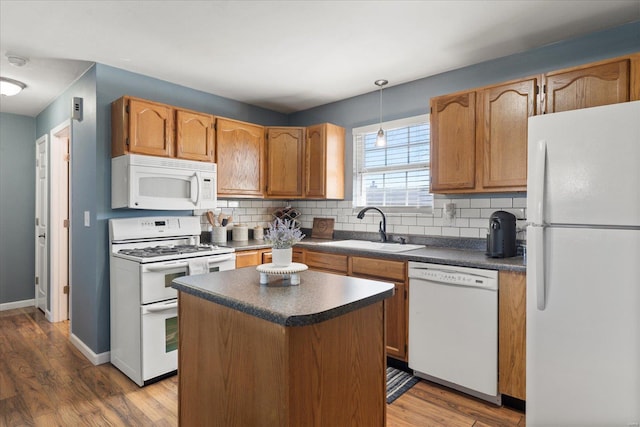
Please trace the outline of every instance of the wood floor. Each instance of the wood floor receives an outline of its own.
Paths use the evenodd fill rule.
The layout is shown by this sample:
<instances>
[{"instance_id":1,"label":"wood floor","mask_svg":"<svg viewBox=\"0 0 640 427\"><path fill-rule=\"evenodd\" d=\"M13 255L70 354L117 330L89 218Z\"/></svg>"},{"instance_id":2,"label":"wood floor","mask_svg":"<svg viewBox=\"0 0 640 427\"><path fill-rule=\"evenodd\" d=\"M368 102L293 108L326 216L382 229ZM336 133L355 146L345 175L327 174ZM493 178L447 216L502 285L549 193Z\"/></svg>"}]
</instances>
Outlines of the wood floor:
<instances>
[{"instance_id":1,"label":"wood floor","mask_svg":"<svg viewBox=\"0 0 640 427\"><path fill-rule=\"evenodd\" d=\"M37 426L177 426L177 375L141 389L110 364L94 366L69 342L68 322L48 323L40 311L33 308L0 311L0 427ZM419 426L471 426L475 427L500 426L525 426L524 414L515 410L497 407L426 382L422 381L387 407L387 427Z\"/></svg>"}]
</instances>

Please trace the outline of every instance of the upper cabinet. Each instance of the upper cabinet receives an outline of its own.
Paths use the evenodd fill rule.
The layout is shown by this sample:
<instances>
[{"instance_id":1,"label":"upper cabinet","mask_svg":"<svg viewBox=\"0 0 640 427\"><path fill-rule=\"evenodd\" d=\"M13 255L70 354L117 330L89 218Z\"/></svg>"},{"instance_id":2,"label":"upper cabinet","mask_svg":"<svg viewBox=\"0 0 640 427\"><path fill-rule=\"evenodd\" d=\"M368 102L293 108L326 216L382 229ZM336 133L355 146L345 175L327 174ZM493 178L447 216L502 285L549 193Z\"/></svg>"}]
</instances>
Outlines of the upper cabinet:
<instances>
[{"instance_id":1,"label":"upper cabinet","mask_svg":"<svg viewBox=\"0 0 640 427\"><path fill-rule=\"evenodd\" d=\"M315 199L344 199L344 168L345 128L328 123L306 127L305 162L305 197Z\"/></svg>"},{"instance_id":2,"label":"upper cabinet","mask_svg":"<svg viewBox=\"0 0 640 427\"><path fill-rule=\"evenodd\" d=\"M268 127L266 131L266 141L267 175L266 196L272 198L299 198L303 196L304 150L305 142L305 128L297 127Z\"/></svg>"},{"instance_id":3,"label":"upper cabinet","mask_svg":"<svg viewBox=\"0 0 640 427\"><path fill-rule=\"evenodd\" d=\"M266 194L270 198L344 199L344 144L345 132L344 128L328 123L324 123L305 128L287 127L267 127L267 177Z\"/></svg>"},{"instance_id":4,"label":"upper cabinet","mask_svg":"<svg viewBox=\"0 0 640 427\"><path fill-rule=\"evenodd\" d=\"M431 188L433 192L452 190L471 190L475 189L476 115L476 92L471 92L436 97L431 99Z\"/></svg>"},{"instance_id":5,"label":"upper cabinet","mask_svg":"<svg viewBox=\"0 0 640 427\"><path fill-rule=\"evenodd\" d=\"M640 99L640 53L549 73L543 75L431 98L431 186L433 193L486 193L526 191L527 165L527 130L529 117L543 112L550 113L636 100Z\"/></svg>"},{"instance_id":6,"label":"upper cabinet","mask_svg":"<svg viewBox=\"0 0 640 427\"><path fill-rule=\"evenodd\" d=\"M531 78L487 88L482 90L478 93L478 125L477 132L479 148L477 166L478 172L477 176L481 191L526 191L527 177L527 158L528 118L537 113L536 91L538 86L538 79Z\"/></svg>"},{"instance_id":7,"label":"upper cabinet","mask_svg":"<svg viewBox=\"0 0 640 427\"><path fill-rule=\"evenodd\" d=\"M112 156L115 157L127 153L131 153L162 156L173 156L173 110L171 106L144 100L128 97L122 97L112 103Z\"/></svg>"},{"instance_id":8,"label":"upper cabinet","mask_svg":"<svg viewBox=\"0 0 640 427\"><path fill-rule=\"evenodd\" d=\"M552 72L545 75L545 113L551 113L600 106L640 99L639 88L640 71L639 60L640 54L630 56Z\"/></svg>"},{"instance_id":9,"label":"upper cabinet","mask_svg":"<svg viewBox=\"0 0 640 427\"><path fill-rule=\"evenodd\" d=\"M212 115L179 109L175 111L176 135L176 157L186 159L213 162L215 158L215 141L214 118Z\"/></svg>"},{"instance_id":10,"label":"upper cabinet","mask_svg":"<svg viewBox=\"0 0 640 427\"><path fill-rule=\"evenodd\" d=\"M263 197L265 184L265 159L264 126L218 117L216 121L216 161L218 169L218 195L222 197Z\"/></svg>"},{"instance_id":11,"label":"upper cabinet","mask_svg":"<svg viewBox=\"0 0 640 427\"><path fill-rule=\"evenodd\" d=\"M127 96L112 102L112 157L130 153L181 158L190 160L213 161L214 157L214 119L212 115L176 108L172 106Z\"/></svg>"},{"instance_id":12,"label":"upper cabinet","mask_svg":"<svg viewBox=\"0 0 640 427\"><path fill-rule=\"evenodd\" d=\"M433 98L431 102L431 159L432 191L436 193L463 193L488 192L525 191L527 174L526 154L527 150L527 129L528 117L536 113L536 96L537 78L531 78L465 92Z\"/></svg>"}]
</instances>

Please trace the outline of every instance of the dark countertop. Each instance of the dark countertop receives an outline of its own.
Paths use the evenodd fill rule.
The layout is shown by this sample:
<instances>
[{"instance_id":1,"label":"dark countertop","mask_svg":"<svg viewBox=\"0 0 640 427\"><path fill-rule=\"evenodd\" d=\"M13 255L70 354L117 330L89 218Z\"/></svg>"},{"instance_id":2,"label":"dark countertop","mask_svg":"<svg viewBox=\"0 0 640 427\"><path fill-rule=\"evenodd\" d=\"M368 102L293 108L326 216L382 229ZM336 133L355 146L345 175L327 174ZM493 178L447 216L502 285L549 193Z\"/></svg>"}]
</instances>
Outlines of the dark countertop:
<instances>
[{"instance_id":1,"label":"dark countertop","mask_svg":"<svg viewBox=\"0 0 640 427\"><path fill-rule=\"evenodd\" d=\"M328 241L322 239L304 238L297 246L321 252L334 253L356 256L364 256L405 261L412 261L461 266L465 267L526 272L526 265L522 256L507 258L489 258L482 250L433 246L428 245L424 248L405 252L395 253L321 245L317 244ZM264 241L251 240L242 242L232 241L219 245L232 247L237 251L269 248L271 246Z\"/></svg>"},{"instance_id":2,"label":"dark countertop","mask_svg":"<svg viewBox=\"0 0 640 427\"><path fill-rule=\"evenodd\" d=\"M303 326L318 323L348 313L393 296L394 287L392 283L361 279L308 270L300 273L301 283L295 286L267 285L260 285L256 266L199 275L185 276L174 280L171 286L178 290L271 322L287 326Z\"/></svg>"}]
</instances>

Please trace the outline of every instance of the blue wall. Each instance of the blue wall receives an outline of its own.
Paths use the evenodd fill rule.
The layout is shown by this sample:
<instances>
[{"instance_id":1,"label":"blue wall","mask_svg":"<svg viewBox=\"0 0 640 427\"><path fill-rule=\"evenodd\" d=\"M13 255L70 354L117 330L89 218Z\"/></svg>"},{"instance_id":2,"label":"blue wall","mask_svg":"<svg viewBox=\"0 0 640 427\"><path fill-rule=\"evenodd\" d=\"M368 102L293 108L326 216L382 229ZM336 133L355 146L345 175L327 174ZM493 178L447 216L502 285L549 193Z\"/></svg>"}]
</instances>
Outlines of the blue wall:
<instances>
[{"instance_id":1,"label":"blue wall","mask_svg":"<svg viewBox=\"0 0 640 427\"><path fill-rule=\"evenodd\" d=\"M35 197L35 154L36 124L34 118L14 114L0 113L0 304L11 302L34 299L34 286L35 266L33 261L35 252L34 233Z\"/></svg>"},{"instance_id":2,"label":"blue wall","mask_svg":"<svg viewBox=\"0 0 640 427\"><path fill-rule=\"evenodd\" d=\"M640 51L640 21L619 27L502 58L486 62L384 89L383 98L383 122L428 113L430 99L435 96L525 77ZM379 94L375 89L372 81L372 92L367 94L291 114L289 120L292 126L305 126L322 122L331 122L346 128L346 148L345 199L352 199L352 128L377 123L379 119ZM393 75L377 76L388 79L393 86Z\"/></svg>"}]
</instances>

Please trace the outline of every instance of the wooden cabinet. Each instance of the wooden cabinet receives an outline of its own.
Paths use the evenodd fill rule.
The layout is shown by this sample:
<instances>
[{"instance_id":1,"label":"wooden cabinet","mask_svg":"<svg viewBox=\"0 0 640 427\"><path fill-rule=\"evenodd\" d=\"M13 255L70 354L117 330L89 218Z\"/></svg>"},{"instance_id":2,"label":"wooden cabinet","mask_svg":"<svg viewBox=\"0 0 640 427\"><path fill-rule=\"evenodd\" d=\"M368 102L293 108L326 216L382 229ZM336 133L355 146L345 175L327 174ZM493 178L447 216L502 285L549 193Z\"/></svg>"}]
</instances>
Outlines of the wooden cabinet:
<instances>
[{"instance_id":1,"label":"wooden cabinet","mask_svg":"<svg viewBox=\"0 0 640 427\"><path fill-rule=\"evenodd\" d=\"M344 199L344 168L345 132L344 128L328 123L306 127L305 159L305 185L304 194L306 198L329 199Z\"/></svg>"},{"instance_id":2,"label":"wooden cabinet","mask_svg":"<svg viewBox=\"0 0 640 427\"><path fill-rule=\"evenodd\" d=\"M263 197L265 184L264 171L265 164L264 157L264 127L249 123L223 118L216 118L216 161L218 169L218 195L222 197Z\"/></svg>"},{"instance_id":3,"label":"wooden cabinet","mask_svg":"<svg viewBox=\"0 0 640 427\"><path fill-rule=\"evenodd\" d=\"M394 296L385 300L386 346L387 355L407 362L408 350L408 295L406 262L355 256L351 256L349 260L349 275L352 276L394 282L395 288Z\"/></svg>"},{"instance_id":4,"label":"wooden cabinet","mask_svg":"<svg viewBox=\"0 0 640 427\"><path fill-rule=\"evenodd\" d=\"M522 273L506 271L499 271L499 392L526 401L526 285L526 275Z\"/></svg>"},{"instance_id":5,"label":"wooden cabinet","mask_svg":"<svg viewBox=\"0 0 640 427\"><path fill-rule=\"evenodd\" d=\"M470 191L475 188L476 118L476 92L463 93L431 98L431 189L434 193L452 190L465 190Z\"/></svg>"},{"instance_id":6,"label":"wooden cabinet","mask_svg":"<svg viewBox=\"0 0 640 427\"><path fill-rule=\"evenodd\" d=\"M480 191L526 191L527 177L527 160L528 118L537 113L537 96L538 78L531 78L487 88L479 92L478 103L478 143L477 182L481 184Z\"/></svg>"},{"instance_id":7,"label":"wooden cabinet","mask_svg":"<svg viewBox=\"0 0 640 427\"><path fill-rule=\"evenodd\" d=\"M527 132L528 118L536 114L537 108L536 98L537 78L529 78L466 92L433 98L431 102L431 156L432 192L437 193L461 193L526 191L527 167Z\"/></svg>"},{"instance_id":8,"label":"wooden cabinet","mask_svg":"<svg viewBox=\"0 0 640 427\"><path fill-rule=\"evenodd\" d=\"M130 153L168 157L173 155L173 137L174 121L173 108L167 105L130 97L122 97L112 103L111 109L112 117L112 157Z\"/></svg>"},{"instance_id":9,"label":"wooden cabinet","mask_svg":"<svg viewBox=\"0 0 640 427\"><path fill-rule=\"evenodd\" d=\"M214 119L212 115L181 109L168 105L126 96L112 102L112 157L130 153L213 162L215 148Z\"/></svg>"},{"instance_id":10,"label":"wooden cabinet","mask_svg":"<svg viewBox=\"0 0 640 427\"><path fill-rule=\"evenodd\" d=\"M305 129L297 127L269 127L266 131L266 144L267 172L266 195L273 198L299 198L303 196L304 159L305 135Z\"/></svg>"},{"instance_id":11,"label":"wooden cabinet","mask_svg":"<svg viewBox=\"0 0 640 427\"><path fill-rule=\"evenodd\" d=\"M529 117L543 112L550 113L636 100L640 99L640 52L622 57L548 73L543 75L431 98L431 190L435 193L489 193L526 191L527 163L527 129Z\"/></svg>"},{"instance_id":12,"label":"wooden cabinet","mask_svg":"<svg viewBox=\"0 0 640 427\"><path fill-rule=\"evenodd\" d=\"M325 253L321 252L309 251L307 250L304 255L305 264L311 269L346 275L348 271L348 257L345 255Z\"/></svg>"},{"instance_id":13,"label":"wooden cabinet","mask_svg":"<svg viewBox=\"0 0 640 427\"><path fill-rule=\"evenodd\" d=\"M640 99L640 71L639 60L640 54L628 56L547 73L545 77L545 113L551 113L611 104Z\"/></svg>"},{"instance_id":14,"label":"wooden cabinet","mask_svg":"<svg viewBox=\"0 0 640 427\"><path fill-rule=\"evenodd\" d=\"M236 268L240 268L250 266L255 266L271 262L271 247L266 249L238 250L237 249L235 253L236 257Z\"/></svg>"},{"instance_id":15,"label":"wooden cabinet","mask_svg":"<svg viewBox=\"0 0 640 427\"><path fill-rule=\"evenodd\" d=\"M215 142L214 119L212 115L179 109L175 111L176 135L176 157L184 159L213 162L215 158Z\"/></svg>"}]
</instances>

